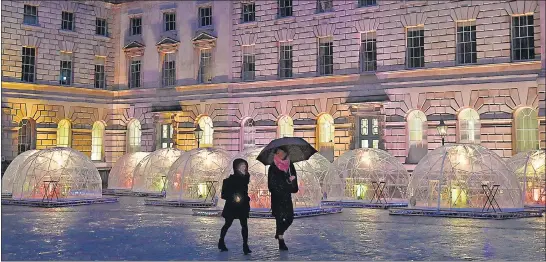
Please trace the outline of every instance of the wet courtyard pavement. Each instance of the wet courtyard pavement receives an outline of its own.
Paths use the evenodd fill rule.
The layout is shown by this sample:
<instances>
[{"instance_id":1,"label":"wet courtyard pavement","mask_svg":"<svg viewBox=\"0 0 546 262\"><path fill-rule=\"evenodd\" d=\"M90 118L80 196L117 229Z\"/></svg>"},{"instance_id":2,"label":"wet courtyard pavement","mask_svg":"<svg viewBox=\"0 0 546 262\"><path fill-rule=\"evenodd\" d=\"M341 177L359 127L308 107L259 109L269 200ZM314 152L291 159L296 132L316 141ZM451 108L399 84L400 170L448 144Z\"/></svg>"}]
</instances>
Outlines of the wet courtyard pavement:
<instances>
[{"instance_id":1,"label":"wet courtyard pavement","mask_svg":"<svg viewBox=\"0 0 546 262\"><path fill-rule=\"evenodd\" d=\"M121 197L119 203L52 209L46 209L10 206L2 206L1 222L2 260L481 260L485 259L502 260L546 260L546 230L545 217L503 221L389 216L387 210L353 209L344 209L343 213L316 217L296 219L285 237L290 250L286 252L279 252L274 237L274 219L249 219L251 256L242 255L242 241L239 224L235 221L226 238L229 252L218 252L216 246L223 218L192 216L191 209L166 207L144 206L144 198Z\"/></svg>"}]
</instances>

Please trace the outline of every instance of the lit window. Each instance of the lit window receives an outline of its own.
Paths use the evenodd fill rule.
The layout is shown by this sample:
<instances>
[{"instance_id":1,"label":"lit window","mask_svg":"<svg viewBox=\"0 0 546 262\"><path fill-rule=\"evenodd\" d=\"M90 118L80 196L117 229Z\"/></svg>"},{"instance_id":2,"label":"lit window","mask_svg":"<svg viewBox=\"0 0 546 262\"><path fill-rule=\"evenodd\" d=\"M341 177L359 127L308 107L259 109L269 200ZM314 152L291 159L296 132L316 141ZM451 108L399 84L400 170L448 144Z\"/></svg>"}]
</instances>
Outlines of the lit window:
<instances>
[{"instance_id":1,"label":"lit window","mask_svg":"<svg viewBox=\"0 0 546 262\"><path fill-rule=\"evenodd\" d=\"M255 21L255 3L245 3L247 4L242 4L242 22L251 22Z\"/></svg>"},{"instance_id":2,"label":"lit window","mask_svg":"<svg viewBox=\"0 0 546 262\"><path fill-rule=\"evenodd\" d=\"M423 112L418 110L414 110L408 114L407 121L408 121L409 137L410 145L422 145L426 143L427 137L427 121L426 116Z\"/></svg>"},{"instance_id":3,"label":"lit window","mask_svg":"<svg viewBox=\"0 0 546 262\"><path fill-rule=\"evenodd\" d=\"M317 13L321 13L325 12L332 11L333 7L333 0L317 0Z\"/></svg>"},{"instance_id":4,"label":"lit window","mask_svg":"<svg viewBox=\"0 0 546 262\"><path fill-rule=\"evenodd\" d=\"M278 0L278 17L280 18L292 16L292 0Z\"/></svg>"},{"instance_id":5,"label":"lit window","mask_svg":"<svg viewBox=\"0 0 546 262\"><path fill-rule=\"evenodd\" d=\"M358 3L359 7L363 7L374 6L377 4L376 1L377 0L358 0Z\"/></svg>"},{"instance_id":6,"label":"lit window","mask_svg":"<svg viewBox=\"0 0 546 262\"><path fill-rule=\"evenodd\" d=\"M379 148L380 135L379 128L379 119L376 117L365 117L360 119L360 143L361 141L360 148Z\"/></svg>"},{"instance_id":7,"label":"lit window","mask_svg":"<svg viewBox=\"0 0 546 262\"><path fill-rule=\"evenodd\" d=\"M129 77L129 87L132 88L137 88L141 87L141 64L140 57L136 57L131 59Z\"/></svg>"},{"instance_id":8,"label":"lit window","mask_svg":"<svg viewBox=\"0 0 546 262\"><path fill-rule=\"evenodd\" d=\"M243 52L243 58L242 75L242 79L246 81L255 79L255 60L254 47L253 45L251 46L242 46Z\"/></svg>"},{"instance_id":9,"label":"lit window","mask_svg":"<svg viewBox=\"0 0 546 262\"><path fill-rule=\"evenodd\" d=\"M417 68L424 67L424 29L421 25L421 27L415 27L407 28L407 36L406 57L406 64L408 68Z\"/></svg>"},{"instance_id":10,"label":"lit window","mask_svg":"<svg viewBox=\"0 0 546 262\"><path fill-rule=\"evenodd\" d=\"M161 148L172 148L173 146L173 128L172 124L162 124L161 127L161 132L160 136Z\"/></svg>"},{"instance_id":11,"label":"lit window","mask_svg":"<svg viewBox=\"0 0 546 262\"><path fill-rule=\"evenodd\" d=\"M241 135L241 140L243 144L243 148L242 149L249 147L255 146L255 137L256 133L254 121L253 119L249 118L250 119L246 119L243 123Z\"/></svg>"},{"instance_id":12,"label":"lit window","mask_svg":"<svg viewBox=\"0 0 546 262\"><path fill-rule=\"evenodd\" d=\"M104 36L108 36L107 24L107 20L105 19L100 18L96 18L96 34L99 35Z\"/></svg>"},{"instance_id":13,"label":"lit window","mask_svg":"<svg viewBox=\"0 0 546 262\"><path fill-rule=\"evenodd\" d=\"M18 152L19 154L32 149L35 149L35 143L36 135L35 122L31 119L24 119L19 123L18 140Z\"/></svg>"},{"instance_id":14,"label":"lit window","mask_svg":"<svg viewBox=\"0 0 546 262\"><path fill-rule=\"evenodd\" d=\"M71 123L68 119L64 119L60 121L59 121L57 129L57 146L60 147L70 147L71 145Z\"/></svg>"},{"instance_id":15,"label":"lit window","mask_svg":"<svg viewBox=\"0 0 546 262\"><path fill-rule=\"evenodd\" d=\"M129 122L127 129L127 153L131 153L138 152L140 151L141 143L141 125L139 121L135 119L134 119Z\"/></svg>"},{"instance_id":16,"label":"lit window","mask_svg":"<svg viewBox=\"0 0 546 262\"><path fill-rule=\"evenodd\" d=\"M73 31L74 29L74 13L70 12L64 12L63 10L62 15L62 24L61 29L64 30L68 30Z\"/></svg>"},{"instance_id":17,"label":"lit window","mask_svg":"<svg viewBox=\"0 0 546 262\"><path fill-rule=\"evenodd\" d=\"M278 134L279 138L286 137L293 137L294 135L294 127L292 118L288 116L283 116L279 119L278 124Z\"/></svg>"},{"instance_id":18,"label":"lit window","mask_svg":"<svg viewBox=\"0 0 546 262\"><path fill-rule=\"evenodd\" d=\"M334 135L335 129L334 124L334 120L332 116L328 114L322 114L318 119L318 139L319 145L325 144L329 144L334 142Z\"/></svg>"},{"instance_id":19,"label":"lit window","mask_svg":"<svg viewBox=\"0 0 546 262\"><path fill-rule=\"evenodd\" d=\"M203 116L199 118L198 123L198 124L202 131L203 129L203 133L202 137L199 142L200 143L200 147L212 147L213 145L213 135L214 131L213 126L213 122L211 118L207 116Z\"/></svg>"},{"instance_id":20,"label":"lit window","mask_svg":"<svg viewBox=\"0 0 546 262\"><path fill-rule=\"evenodd\" d=\"M174 13L164 13L164 17L165 31L171 31L176 30L176 14Z\"/></svg>"},{"instance_id":21,"label":"lit window","mask_svg":"<svg viewBox=\"0 0 546 262\"><path fill-rule=\"evenodd\" d=\"M102 160L103 154L103 148L104 130L105 128L103 123L101 122L96 122L93 124L92 131L92 145L91 160L98 161Z\"/></svg>"},{"instance_id":22,"label":"lit window","mask_svg":"<svg viewBox=\"0 0 546 262\"><path fill-rule=\"evenodd\" d=\"M130 31L131 35L141 35L142 31L142 18L140 17L135 17L130 19Z\"/></svg>"},{"instance_id":23,"label":"lit window","mask_svg":"<svg viewBox=\"0 0 546 262\"><path fill-rule=\"evenodd\" d=\"M463 22L457 22L457 64L471 64L477 62L477 51L476 32L476 28L475 21L467 21Z\"/></svg>"},{"instance_id":24,"label":"lit window","mask_svg":"<svg viewBox=\"0 0 546 262\"><path fill-rule=\"evenodd\" d=\"M525 16L518 16L512 17L512 60L517 61L523 60L534 59L535 57L534 34L534 15L527 15Z\"/></svg>"},{"instance_id":25,"label":"lit window","mask_svg":"<svg viewBox=\"0 0 546 262\"><path fill-rule=\"evenodd\" d=\"M539 149L539 143L538 116L537 111L531 108L523 108L516 111L515 116L515 129L516 153Z\"/></svg>"},{"instance_id":26,"label":"lit window","mask_svg":"<svg viewBox=\"0 0 546 262\"><path fill-rule=\"evenodd\" d=\"M280 53L279 62L279 77L282 78L291 78L292 76L292 67L293 63L292 58L292 47L291 43L287 42L281 42L280 45L279 55Z\"/></svg>"},{"instance_id":27,"label":"lit window","mask_svg":"<svg viewBox=\"0 0 546 262\"><path fill-rule=\"evenodd\" d=\"M38 21L37 6L28 5L24 5L24 17L23 22L24 24L33 25L37 25L38 23Z\"/></svg>"},{"instance_id":28,"label":"lit window","mask_svg":"<svg viewBox=\"0 0 546 262\"><path fill-rule=\"evenodd\" d=\"M35 48L27 47L23 47L22 50L22 68L21 81L28 82L34 82L35 80L36 57L36 50Z\"/></svg>"},{"instance_id":29,"label":"lit window","mask_svg":"<svg viewBox=\"0 0 546 262\"><path fill-rule=\"evenodd\" d=\"M360 52L361 70L362 72L367 71L375 71L377 67L377 56L376 39L376 35L375 31L370 32L361 33L361 47Z\"/></svg>"},{"instance_id":30,"label":"lit window","mask_svg":"<svg viewBox=\"0 0 546 262\"><path fill-rule=\"evenodd\" d=\"M319 38L319 55L318 59L319 75L332 75L333 73L333 43L331 37L326 37L328 38Z\"/></svg>"},{"instance_id":31,"label":"lit window","mask_svg":"<svg viewBox=\"0 0 546 262\"><path fill-rule=\"evenodd\" d=\"M199 25L202 27L207 26L211 26L212 24L212 7L208 6L210 7L200 7L199 10Z\"/></svg>"},{"instance_id":32,"label":"lit window","mask_svg":"<svg viewBox=\"0 0 546 262\"><path fill-rule=\"evenodd\" d=\"M59 81L61 85L70 85L72 82L73 71L72 64L72 55L71 53L61 52L61 56L60 67L61 71L60 72L60 77Z\"/></svg>"},{"instance_id":33,"label":"lit window","mask_svg":"<svg viewBox=\"0 0 546 262\"><path fill-rule=\"evenodd\" d=\"M199 82L202 83L208 83L212 82L212 64L211 62L212 58L212 54L211 49L201 49L200 51L200 55L199 76Z\"/></svg>"},{"instance_id":34,"label":"lit window","mask_svg":"<svg viewBox=\"0 0 546 262\"><path fill-rule=\"evenodd\" d=\"M166 53L165 55L164 53L163 72L163 86L174 86L176 81L176 78L175 53Z\"/></svg>"},{"instance_id":35,"label":"lit window","mask_svg":"<svg viewBox=\"0 0 546 262\"><path fill-rule=\"evenodd\" d=\"M103 57L96 57L95 62L94 86L96 88L105 89L106 85L105 70L105 58Z\"/></svg>"},{"instance_id":36,"label":"lit window","mask_svg":"<svg viewBox=\"0 0 546 262\"><path fill-rule=\"evenodd\" d=\"M480 144L480 128L481 127L479 115L477 111L471 108L467 108L463 110L458 114L459 143L473 143Z\"/></svg>"}]
</instances>

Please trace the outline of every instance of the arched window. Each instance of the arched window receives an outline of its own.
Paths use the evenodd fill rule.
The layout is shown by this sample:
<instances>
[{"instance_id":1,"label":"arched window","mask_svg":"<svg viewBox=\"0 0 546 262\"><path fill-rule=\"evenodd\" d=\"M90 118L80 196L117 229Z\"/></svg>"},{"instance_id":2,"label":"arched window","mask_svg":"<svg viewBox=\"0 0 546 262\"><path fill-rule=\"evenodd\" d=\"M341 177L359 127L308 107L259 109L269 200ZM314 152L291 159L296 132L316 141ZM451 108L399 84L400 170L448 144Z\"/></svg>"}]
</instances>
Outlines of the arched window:
<instances>
[{"instance_id":1,"label":"arched window","mask_svg":"<svg viewBox=\"0 0 546 262\"><path fill-rule=\"evenodd\" d=\"M140 120L134 119L129 122L129 123L127 127L127 153L131 153L138 152L140 151L141 143L141 125L139 121Z\"/></svg>"},{"instance_id":2,"label":"arched window","mask_svg":"<svg viewBox=\"0 0 546 262\"><path fill-rule=\"evenodd\" d=\"M537 111L531 108L527 107L526 108L522 108L516 111L514 115L515 125L515 145L516 153L522 152L530 150L534 150L539 149L539 142L538 138L539 134L538 125L538 116Z\"/></svg>"},{"instance_id":3,"label":"arched window","mask_svg":"<svg viewBox=\"0 0 546 262\"><path fill-rule=\"evenodd\" d=\"M242 146L241 150L246 149L244 148L255 146L255 137L256 133L254 121L252 118L247 118L247 119L243 121L241 136L240 141L242 141Z\"/></svg>"},{"instance_id":4,"label":"arched window","mask_svg":"<svg viewBox=\"0 0 546 262\"><path fill-rule=\"evenodd\" d=\"M278 121L278 136L279 138L286 137L293 137L294 135L294 130L293 121L291 117L285 115L281 117Z\"/></svg>"},{"instance_id":5,"label":"arched window","mask_svg":"<svg viewBox=\"0 0 546 262\"><path fill-rule=\"evenodd\" d=\"M334 132L335 134L334 120L332 116L328 114L323 114L321 115L320 115L317 121L318 129L318 146L330 145L331 146L334 141Z\"/></svg>"},{"instance_id":6,"label":"arched window","mask_svg":"<svg viewBox=\"0 0 546 262\"><path fill-rule=\"evenodd\" d=\"M201 116L198 121L199 128L200 127L203 131L203 135L199 142L200 142L200 147L212 147L213 145L213 135L214 131L213 127L213 123L212 119L208 116Z\"/></svg>"},{"instance_id":7,"label":"arched window","mask_svg":"<svg viewBox=\"0 0 546 262\"><path fill-rule=\"evenodd\" d=\"M71 123L68 119L64 119L60 121L59 121L57 129L57 146L60 147L71 147L71 135L72 137L71 130Z\"/></svg>"},{"instance_id":8,"label":"arched window","mask_svg":"<svg viewBox=\"0 0 546 262\"><path fill-rule=\"evenodd\" d=\"M92 131L92 145L91 156L91 160L99 161L102 160L103 155L103 151L104 131L105 127L103 123L99 121L98 121L93 124Z\"/></svg>"},{"instance_id":9,"label":"arched window","mask_svg":"<svg viewBox=\"0 0 546 262\"><path fill-rule=\"evenodd\" d=\"M415 164L419 162L428 152L427 137L427 130L428 128L426 115L422 111L418 110L413 110L408 114L407 119L409 142L409 147L408 156L406 162L410 164Z\"/></svg>"},{"instance_id":10,"label":"arched window","mask_svg":"<svg viewBox=\"0 0 546 262\"><path fill-rule=\"evenodd\" d=\"M477 111L471 108L466 108L461 111L458 115L458 122L459 138L458 136L459 143L469 143L480 144L480 127L481 127L479 115Z\"/></svg>"},{"instance_id":11,"label":"arched window","mask_svg":"<svg viewBox=\"0 0 546 262\"><path fill-rule=\"evenodd\" d=\"M19 154L24 152L28 150L35 149L36 147L35 140L36 142L36 130L35 121L32 119L24 119L19 122L18 140L18 152Z\"/></svg>"}]
</instances>

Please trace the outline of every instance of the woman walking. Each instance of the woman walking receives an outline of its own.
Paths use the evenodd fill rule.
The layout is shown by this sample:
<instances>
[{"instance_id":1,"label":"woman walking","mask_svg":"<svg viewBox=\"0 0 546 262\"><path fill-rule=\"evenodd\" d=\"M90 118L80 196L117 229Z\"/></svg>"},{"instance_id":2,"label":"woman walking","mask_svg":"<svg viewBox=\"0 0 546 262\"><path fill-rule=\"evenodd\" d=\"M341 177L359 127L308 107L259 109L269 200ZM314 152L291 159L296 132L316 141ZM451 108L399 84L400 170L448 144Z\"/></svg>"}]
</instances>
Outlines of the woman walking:
<instances>
[{"instance_id":1,"label":"woman walking","mask_svg":"<svg viewBox=\"0 0 546 262\"><path fill-rule=\"evenodd\" d=\"M242 159L236 159L233 163L233 167L234 173L227 178L223 180L223 183L220 197L226 201L222 214L225 219L225 223L221 230L221 235L219 240L218 247L221 251L228 251L224 240L228 230L235 219L239 219L242 229L241 231L243 239L243 251L245 255L253 252L249 249L248 242L248 230L247 221L249 217L250 206L248 192L248 186L250 179L250 175L248 172L248 163Z\"/></svg>"},{"instance_id":2,"label":"woman walking","mask_svg":"<svg viewBox=\"0 0 546 262\"><path fill-rule=\"evenodd\" d=\"M284 233L293 222L294 214L291 193L298 193L298 187L296 171L293 164L289 161L287 150L281 147L275 149L275 153L273 161L268 170L268 187L271 194L271 205L272 213L276 220L276 231L275 238L278 239L280 250L288 250L284 240Z\"/></svg>"}]
</instances>

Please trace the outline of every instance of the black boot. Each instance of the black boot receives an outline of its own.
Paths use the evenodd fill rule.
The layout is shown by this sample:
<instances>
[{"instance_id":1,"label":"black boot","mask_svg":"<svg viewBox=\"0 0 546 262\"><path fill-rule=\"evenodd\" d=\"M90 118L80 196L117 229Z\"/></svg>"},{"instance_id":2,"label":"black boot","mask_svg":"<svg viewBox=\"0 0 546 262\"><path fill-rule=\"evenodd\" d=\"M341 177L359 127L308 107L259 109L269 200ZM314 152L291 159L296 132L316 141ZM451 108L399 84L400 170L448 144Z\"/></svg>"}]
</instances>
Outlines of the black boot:
<instances>
[{"instance_id":1,"label":"black boot","mask_svg":"<svg viewBox=\"0 0 546 262\"><path fill-rule=\"evenodd\" d=\"M225 244L224 239L225 238L220 238L218 244L218 250L219 248L222 252L224 251L228 251L228 250Z\"/></svg>"},{"instance_id":2,"label":"black boot","mask_svg":"<svg viewBox=\"0 0 546 262\"><path fill-rule=\"evenodd\" d=\"M285 243L284 239L279 239L279 250L286 250L287 252L288 248Z\"/></svg>"},{"instance_id":3,"label":"black boot","mask_svg":"<svg viewBox=\"0 0 546 262\"><path fill-rule=\"evenodd\" d=\"M245 255L252 253L252 252L249 247L248 244L244 243L246 244L243 244L243 251Z\"/></svg>"}]
</instances>

